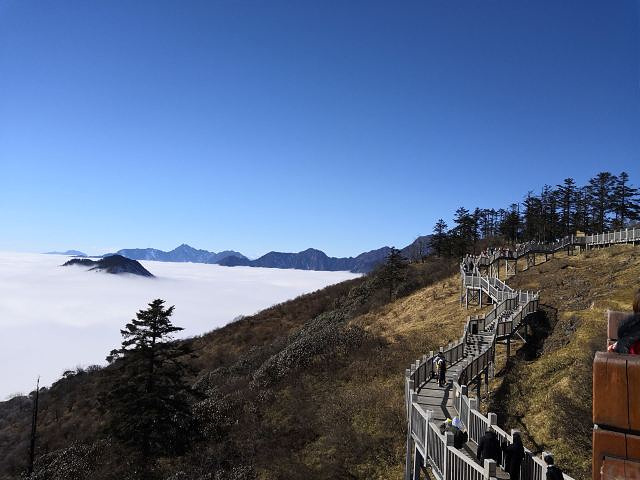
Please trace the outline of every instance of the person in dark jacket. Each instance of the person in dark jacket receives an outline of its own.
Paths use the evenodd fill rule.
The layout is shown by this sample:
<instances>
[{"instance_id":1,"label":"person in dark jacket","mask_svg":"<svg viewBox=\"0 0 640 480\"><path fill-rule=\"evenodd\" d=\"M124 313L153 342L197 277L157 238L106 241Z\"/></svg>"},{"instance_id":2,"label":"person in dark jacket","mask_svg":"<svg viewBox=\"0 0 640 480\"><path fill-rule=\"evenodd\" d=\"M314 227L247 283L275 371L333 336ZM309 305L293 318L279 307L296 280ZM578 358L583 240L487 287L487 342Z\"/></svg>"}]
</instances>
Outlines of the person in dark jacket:
<instances>
[{"instance_id":1,"label":"person in dark jacket","mask_svg":"<svg viewBox=\"0 0 640 480\"><path fill-rule=\"evenodd\" d=\"M618 330L617 334L618 338L617 342L608 349L617 353L626 354L640 354L640 290L638 290L635 295L633 303L633 314L624 319L618 326Z\"/></svg>"},{"instance_id":2,"label":"person in dark jacket","mask_svg":"<svg viewBox=\"0 0 640 480\"><path fill-rule=\"evenodd\" d=\"M458 449L462 449L468 440L468 435L460 419L456 416L452 421L451 430L454 436L454 447Z\"/></svg>"},{"instance_id":3,"label":"person in dark jacket","mask_svg":"<svg viewBox=\"0 0 640 480\"><path fill-rule=\"evenodd\" d=\"M446 386L446 371L447 367L445 358L441 351L439 352L436 358L436 362L438 377L438 383L440 387Z\"/></svg>"},{"instance_id":4,"label":"person in dark jacket","mask_svg":"<svg viewBox=\"0 0 640 480\"><path fill-rule=\"evenodd\" d=\"M547 453L543 455L543 459L547 465L546 480L564 480L564 476L562 470L555 465L554 462L553 456Z\"/></svg>"},{"instance_id":5,"label":"person in dark jacket","mask_svg":"<svg viewBox=\"0 0 640 480\"><path fill-rule=\"evenodd\" d=\"M500 463L501 453L501 447L496 433L491 430L487 430L484 435L480 440L478 444L477 457L481 465L484 465L484 460L488 459L492 459L496 461L496 463Z\"/></svg>"},{"instance_id":6,"label":"person in dark jacket","mask_svg":"<svg viewBox=\"0 0 640 480\"><path fill-rule=\"evenodd\" d=\"M519 480L520 476L520 469L522 461L524 457L524 448L519 431L513 433L513 443L509 445L505 444L502 447L505 457L505 469L509 474L511 480Z\"/></svg>"}]
</instances>

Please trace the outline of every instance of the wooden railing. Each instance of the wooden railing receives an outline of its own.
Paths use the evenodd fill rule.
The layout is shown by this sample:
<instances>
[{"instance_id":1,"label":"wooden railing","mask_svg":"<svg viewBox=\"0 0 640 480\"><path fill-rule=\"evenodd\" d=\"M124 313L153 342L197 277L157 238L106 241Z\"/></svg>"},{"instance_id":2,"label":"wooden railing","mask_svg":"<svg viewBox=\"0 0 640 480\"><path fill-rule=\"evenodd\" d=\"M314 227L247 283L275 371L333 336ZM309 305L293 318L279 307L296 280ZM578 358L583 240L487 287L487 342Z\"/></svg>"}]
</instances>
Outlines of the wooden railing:
<instances>
[{"instance_id":1,"label":"wooden railing","mask_svg":"<svg viewBox=\"0 0 640 480\"><path fill-rule=\"evenodd\" d=\"M415 364L411 366L408 377L410 388L413 392L418 392L421 386L433 378L435 374L435 360L436 354L430 351L429 355L424 355L422 359L416 360ZM449 365L455 364L464 358L465 335L461 339L455 343L451 343L446 347L441 350L442 354Z\"/></svg>"},{"instance_id":2,"label":"wooden railing","mask_svg":"<svg viewBox=\"0 0 640 480\"><path fill-rule=\"evenodd\" d=\"M626 229L605 233L591 235L585 236L585 244L588 246L617 243L640 242L640 228L632 228L630 229Z\"/></svg>"},{"instance_id":3,"label":"wooden railing","mask_svg":"<svg viewBox=\"0 0 640 480\"><path fill-rule=\"evenodd\" d=\"M474 256L468 255L464 258L467 261L471 260L475 265L484 266L488 266L497 260L502 259L517 259L531 253L552 254L570 246L579 246L589 248L595 246L619 243L640 242L640 228L629 228L605 233L582 236L570 235L552 243L530 242L520 245L515 249L499 249L490 254Z\"/></svg>"},{"instance_id":4,"label":"wooden railing","mask_svg":"<svg viewBox=\"0 0 640 480\"><path fill-rule=\"evenodd\" d=\"M411 412L411 433L417 447L425 459L427 455L426 447L427 445L427 433L429 426L431 415L431 411L426 411L417 403L413 402Z\"/></svg>"}]
</instances>

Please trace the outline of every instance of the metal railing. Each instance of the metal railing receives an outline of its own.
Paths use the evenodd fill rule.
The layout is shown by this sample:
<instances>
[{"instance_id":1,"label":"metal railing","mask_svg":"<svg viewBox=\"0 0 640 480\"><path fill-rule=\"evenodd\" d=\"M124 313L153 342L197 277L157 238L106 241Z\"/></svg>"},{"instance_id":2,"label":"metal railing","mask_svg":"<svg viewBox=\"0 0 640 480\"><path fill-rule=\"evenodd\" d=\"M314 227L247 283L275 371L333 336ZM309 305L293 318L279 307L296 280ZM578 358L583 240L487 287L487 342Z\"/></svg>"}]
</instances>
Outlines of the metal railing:
<instances>
[{"instance_id":1,"label":"metal railing","mask_svg":"<svg viewBox=\"0 0 640 480\"><path fill-rule=\"evenodd\" d=\"M604 245L616 243L624 243L640 241L640 228L634 228L628 229L629 228L611 232L584 236L586 246L595 245Z\"/></svg>"},{"instance_id":2,"label":"metal railing","mask_svg":"<svg viewBox=\"0 0 640 480\"><path fill-rule=\"evenodd\" d=\"M427 452L426 448L427 444L427 430L429 425L429 421L431 417L431 411L424 411L420 405L412 401L411 420L410 424L412 437L413 437L417 447L424 459L427 458Z\"/></svg>"},{"instance_id":3,"label":"metal railing","mask_svg":"<svg viewBox=\"0 0 640 480\"><path fill-rule=\"evenodd\" d=\"M415 364L410 367L409 379L412 386L411 388L413 392L418 392L422 385L435 377L435 356L433 351L428 355L424 355L422 359L416 360ZM448 365L452 365L457 363L465 357L464 348L466 344L466 338L465 335L457 342L451 343L441 350Z\"/></svg>"}]
</instances>

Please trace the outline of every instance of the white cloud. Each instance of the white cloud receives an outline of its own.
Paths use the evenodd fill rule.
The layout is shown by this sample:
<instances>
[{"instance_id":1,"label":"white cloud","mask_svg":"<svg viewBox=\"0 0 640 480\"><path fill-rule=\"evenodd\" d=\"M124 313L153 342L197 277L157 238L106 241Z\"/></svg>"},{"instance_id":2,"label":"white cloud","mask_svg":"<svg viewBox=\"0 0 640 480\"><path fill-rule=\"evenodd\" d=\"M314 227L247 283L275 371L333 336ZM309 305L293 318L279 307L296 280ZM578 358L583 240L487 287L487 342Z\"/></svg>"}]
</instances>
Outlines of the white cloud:
<instances>
[{"instance_id":1,"label":"white cloud","mask_svg":"<svg viewBox=\"0 0 640 480\"><path fill-rule=\"evenodd\" d=\"M1 400L11 393L32 391L36 376L41 375L41 385L48 385L57 379L65 369L79 365L102 364L109 351L121 343L120 328L153 299L162 298L170 305L176 305L173 323L184 328L181 337L201 334L224 325L239 315L248 315L274 304L358 275L345 272L322 272L241 267L230 268L213 265L182 263L140 262L157 277L147 278L130 275L114 275L88 271L82 267L59 267L69 258L65 256L0 252L0 396Z\"/></svg>"}]
</instances>

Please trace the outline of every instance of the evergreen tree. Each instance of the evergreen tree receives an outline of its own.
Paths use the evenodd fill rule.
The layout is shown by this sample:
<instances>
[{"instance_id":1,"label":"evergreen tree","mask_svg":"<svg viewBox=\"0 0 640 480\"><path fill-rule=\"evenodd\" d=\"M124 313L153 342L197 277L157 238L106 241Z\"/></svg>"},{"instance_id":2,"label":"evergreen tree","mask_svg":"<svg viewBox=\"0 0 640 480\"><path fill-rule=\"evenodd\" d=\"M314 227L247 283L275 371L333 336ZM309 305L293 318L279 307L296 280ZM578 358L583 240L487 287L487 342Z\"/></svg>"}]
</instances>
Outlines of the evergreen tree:
<instances>
[{"instance_id":1,"label":"evergreen tree","mask_svg":"<svg viewBox=\"0 0 640 480\"><path fill-rule=\"evenodd\" d=\"M110 392L101 398L101 405L108 415L107 431L123 443L136 448L142 455L146 465L148 458L159 455L181 453L188 444L193 421L189 403L190 390L184 380L187 368L180 358L191 353L185 343L171 342L173 333L184 329L174 326L170 319L175 307L164 308L164 300L156 299L150 303L148 309L139 311L136 316L121 332L123 339L121 348L112 351L107 360L112 363L114 385Z\"/></svg>"},{"instance_id":2,"label":"evergreen tree","mask_svg":"<svg viewBox=\"0 0 640 480\"><path fill-rule=\"evenodd\" d=\"M459 207L455 213L454 222L456 225L453 230L454 235L452 240L454 240L453 244L454 256L461 257L468 253L469 249L473 244L474 238L475 223L473 217L465 207Z\"/></svg>"},{"instance_id":3,"label":"evergreen tree","mask_svg":"<svg viewBox=\"0 0 640 480\"><path fill-rule=\"evenodd\" d=\"M624 228L629 221L634 221L640 219L640 199L638 199L638 189L633 187L629 183L629 176L626 172L622 172L617 178L615 186L611 197L613 209L615 214L614 228Z\"/></svg>"},{"instance_id":4,"label":"evergreen tree","mask_svg":"<svg viewBox=\"0 0 640 480\"><path fill-rule=\"evenodd\" d=\"M573 224L576 230L588 233L592 233L590 225L590 209L588 189L584 186L576 189L576 201L575 199L576 207L573 219Z\"/></svg>"},{"instance_id":5,"label":"evergreen tree","mask_svg":"<svg viewBox=\"0 0 640 480\"><path fill-rule=\"evenodd\" d=\"M591 223L592 229L596 232L603 232L609 228L609 220L608 215L613 211L613 204L612 200L614 188L618 179L609 172L600 172L594 178L590 179L587 189L590 202L592 206L592 218Z\"/></svg>"},{"instance_id":6,"label":"evergreen tree","mask_svg":"<svg viewBox=\"0 0 640 480\"><path fill-rule=\"evenodd\" d=\"M480 226L481 217L483 212L477 207L474 211L473 215L471 215L470 222L471 236L473 248L473 252L475 255L478 241L481 237Z\"/></svg>"},{"instance_id":7,"label":"evergreen tree","mask_svg":"<svg viewBox=\"0 0 640 480\"><path fill-rule=\"evenodd\" d=\"M510 207L510 211L506 212L500 225L500 233L507 239L512 242L518 241L518 236L520 227L520 223L519 208L518 204L512 204Z\"/></svg>"},{"instance_id":8,"label":"evergreen tree","mask_svg":"<svg viewBox=\"0 0 640 480\"><path fill-rule=\"evenodd\" d=\"M559 230L559 219L557 213L557 193L549 185L545 185L541 193L540 197L542 204L542 219L540 240L544 242L552 241L558 236Z\"/></svg>"},{"instance_id":9,"label":"evergreen tree","mask_svg":"<svg viewBox=\"0 0 640 480\"><path fill-rule=\"evenodd\" d=\"M576 184L574 178L565 178L563 184L557 186L557 193L560 211L560 230L563 236L567 236L574 232L575 228L573 222L576 209Z\"/></svg>"},{"instance_id":10,"label":"evergreen tree","mask_svg":"<svg viewBox=\"0 0 640 480\"><path fill-rule=\"evenodd\" d=\"M494 236L495 232L493 222L494 222L495 210L491 209L482 209L479 214L478 221L478 226L481 238L488 238Z\"/></svg>"},{"instance_id":11,"label":"evergreen tree","mask_svg":"<svg viewBox=\"0 0 640 480\"><path fill-rule=\"evenodd\" d=\"M403 256L399 250L394 247L392 247L387 259L378 272L377 276L383 287L387 288L389 293L389 298L392 299L400 283L405 279L408 266L407 260Z\"/></svg>"},{"instance_id":12,"label":"evergreen tree","mask_svg":"<svg viewBox=\"0 0 640 480\"><path fill-rule=\"evenodd\" d=\"M446 223L443 219L439 219L435 225L433 230L433 234L431 238L431 247L439 258L447 252L447 239L448 241L447 229L448 227Z\"/></svg>"},{"instance_id":13,"label":"evergreen tree","mask_svg":"<svg viewBox=\"0 0 640 480\"><path fill-rule=\"evenodd\" d=\"M523 240L539 240L541 235L543 218L542 213L542 201L530 191L523 203L524 204L523 227Z\"/></svg>"}]
</instances>

